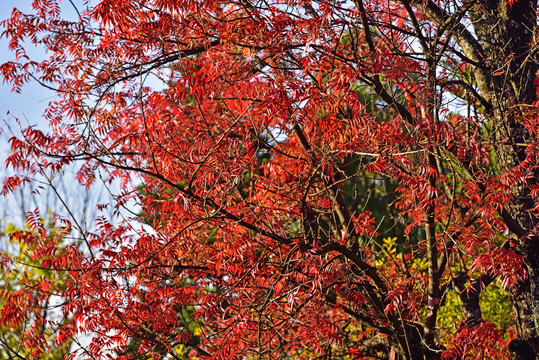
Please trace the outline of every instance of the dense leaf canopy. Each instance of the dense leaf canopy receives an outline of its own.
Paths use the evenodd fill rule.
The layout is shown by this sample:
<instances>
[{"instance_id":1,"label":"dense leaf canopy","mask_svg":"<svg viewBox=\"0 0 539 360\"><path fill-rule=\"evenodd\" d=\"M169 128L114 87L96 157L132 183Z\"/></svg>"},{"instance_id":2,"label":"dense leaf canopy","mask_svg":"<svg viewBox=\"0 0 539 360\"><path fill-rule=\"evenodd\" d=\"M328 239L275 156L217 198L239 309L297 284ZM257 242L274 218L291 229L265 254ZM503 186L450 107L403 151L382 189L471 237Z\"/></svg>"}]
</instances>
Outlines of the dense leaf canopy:
<instances>
[{"instance_id":1,"label":"dense leaf canopy","mask_svg":"<svg viewBox=\"0 0 539 360\"><path fill-rule=\"evenodd\" d=\"M112 203L99 205L116 209L115 221L98 218L95 232L80 231L81 241L58 249L59 237L77 226L73 218L52 232L44 228L37 213L29 214L30 231L10 235L32 249L32 259L45 269L66 274L61 286L48 286L46 278L5 291L0 325L16 327L19 312L31 314L53 293L62 300L58 306L67 321L58 324L57 346L88 335L71 348L71 356L85 358L165 359L200 358L225 359L410 359L509 358L509 350L527 360L539 334L539 240L537 236L537 109L535 105L536 41L536 1L453 0L255 1L109 0L61 3L56 0L35 0L30 14L16 10L1 25L17 60L0 65L0 75L18 91L29 81L37 81L56 92L44 115L51 132L25 127L21 137L10 139L13 152L6 164L19 174L4 180L4 194L40 174L61 173L79 163L78 182L89 187L100 182L117 190ZM35 61L26 54L27 45L47 49L46 60ZM40 358L49 347L36 331L34 358ZM495 304L479 303L482 295L500 304L502 315L486 318ZM61 10L72 5L70 21ZM512 302L513 318L506 313ZM39 321L29 315L24 321Z\"/></svg>"}]
</instances>

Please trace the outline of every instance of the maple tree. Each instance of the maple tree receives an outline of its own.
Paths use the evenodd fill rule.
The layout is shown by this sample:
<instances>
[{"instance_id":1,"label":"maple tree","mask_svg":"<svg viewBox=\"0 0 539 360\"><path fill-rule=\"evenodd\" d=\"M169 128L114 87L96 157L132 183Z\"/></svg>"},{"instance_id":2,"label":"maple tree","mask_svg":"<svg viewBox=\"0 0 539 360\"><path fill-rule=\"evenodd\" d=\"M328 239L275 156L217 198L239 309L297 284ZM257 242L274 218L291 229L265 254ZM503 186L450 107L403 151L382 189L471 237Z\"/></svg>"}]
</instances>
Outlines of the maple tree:
<instances>
[{"instance_id":1,"label":"maple tree","mask_svg":"<svg viewBox=\"0 0 539 360\"><path fill-rule=\"evenodd\" d=\"M29 217L31 228L51 240L44 243L30 232L17 235L32 245L38 243L43 267L66 274L62 313L73 320L58 327L57 345L89 333L91 341L71 349L72 358L216 358L437 359L534 358L539 334L539 267L537 154L538 115L535 90L537 2L531 0L263 1L101 0L73 4L76 18L65 19L58 0L35 0L32 14L15 10L1 25L17 60L0 65L1 76L17 91L29 81L38 81L58 93L44 114L50 125L50 134L31 127L10 142L13 152L6 164L21 173L5 179L3 192L11 191L37 173L61 173L79 161L78 182L90 186L100 179L120 186L114 202L98 208L114 207L118 220L98 219L99 230L81 234L84 245L57 250L59 236L40 227L35 213ZM496 282L508 291L516 326L503 331L482 315L481 294L501 294ZM5 301L0 324L31 307L30 303ZM34 62L24 48L33 45L47 49L47 59ZM463 320L446 326L452 310L463 314ZM141 209L141 213L124 219L122 209ZM46 346L31 355L38 359Z\"/></svg>"}]
</instances>

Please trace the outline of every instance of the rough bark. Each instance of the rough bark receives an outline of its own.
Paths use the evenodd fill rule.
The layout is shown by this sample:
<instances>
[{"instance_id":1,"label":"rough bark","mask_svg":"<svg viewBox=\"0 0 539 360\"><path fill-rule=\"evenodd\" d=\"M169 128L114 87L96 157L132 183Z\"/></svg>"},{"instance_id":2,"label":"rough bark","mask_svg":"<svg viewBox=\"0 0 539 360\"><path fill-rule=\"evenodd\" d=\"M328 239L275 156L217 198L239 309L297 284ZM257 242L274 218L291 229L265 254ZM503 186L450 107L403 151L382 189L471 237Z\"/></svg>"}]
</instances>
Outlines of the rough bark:
<instances>
[{"instance_id":1,"label":"rough bark","mask_svg":"<svg viewBox=\"0 0 539 360\"><path fill-rule=\"evenodd\" d=\"M486 115L489 119L496 150L499 171L503 174L509 172L524 161L526 157L526 149L522 144L530 140L525 129L518 121L519 114L536 99L533 84L537 67L534 61L533 30L537 21L537 0L519 0L509 7L505 1L481 0L469 10L475 33L485 54L485 64L490 70L490 94L481 94L493 104L493 110ZM534 200L529 195L529 186L536 183L536 175L513 187L514 201L506 207L508 213L504 218L510 229L519 238L520 250L524 257L529 274L529 293L527 283L520 284L510 291L518 324L519 336L523 339L529 339L538 336L539 322L539 238L532 233L539 220L531 215L529 211L534 205Z\"/></svg>"},{"instance_id":2,"label":"rough bark","mask_svg":"<svg viewBox=\"0 0 539 360\"><path fill-rule=\"evenodd\" d=\"M513 315L515 319L517 331L520 338L525 340L533 338L535 335L533 317L533 313L531 305L530 288L529 278L524 281L520 282L509 288L509 295L511 299L513 310Z\"/></svg>"}]
</instances>

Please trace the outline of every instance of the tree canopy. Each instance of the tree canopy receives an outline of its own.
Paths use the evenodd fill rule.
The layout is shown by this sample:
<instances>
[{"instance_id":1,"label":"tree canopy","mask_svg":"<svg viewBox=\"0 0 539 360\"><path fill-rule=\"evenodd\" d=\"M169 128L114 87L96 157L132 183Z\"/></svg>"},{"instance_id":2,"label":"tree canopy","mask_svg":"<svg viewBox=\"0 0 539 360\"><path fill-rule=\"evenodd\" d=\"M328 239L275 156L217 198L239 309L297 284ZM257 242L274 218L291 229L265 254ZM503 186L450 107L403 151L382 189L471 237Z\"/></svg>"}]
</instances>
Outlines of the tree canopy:
<instances>
[{"instance_id":1,"label":"tree canopy","mask_svg":"<svg viewBox=\"0 0 539 360\"><path fill-rule=\"evenodd\" d=\"M12 154L5 164L19 173L4 180L4 194L39 175L69 171L78 163L77 181L88 187L101 181L116 192L112 203L98 205L99 209L114 208L117 219L97 218L97 230L80 232L81 241L58 249L60 235L43 227L35 213L29 213L30 232L17 232L16 238L39 250L41 267L63 275L62 286L54 288L64 320L57 324L56 347L70 342L70 357L134 359L472 359L534 358L539 334L538 142L539 116L534 85L537 69L536 0L330 0L326 1L102 0L62 3L58 0L35 0L28 14L15 9L2 26L17 60L0 65L0 76L18 92L28 81L36 81L57 93L44 114L51 131L23 128L21 137L11 139ZM1 327L22 312L29 312L50 296L45 278L15 289L27 300L2 302ZM45 59L33 60L27 51L34 46L46 51ZM48 348L43 346L28 357L39 358ZM502 313L488 319L497 304ZM73 225L65 220L62 237ZM65 6L72 6L72 15L65 17Z\"/></svg>"}]
</instances>

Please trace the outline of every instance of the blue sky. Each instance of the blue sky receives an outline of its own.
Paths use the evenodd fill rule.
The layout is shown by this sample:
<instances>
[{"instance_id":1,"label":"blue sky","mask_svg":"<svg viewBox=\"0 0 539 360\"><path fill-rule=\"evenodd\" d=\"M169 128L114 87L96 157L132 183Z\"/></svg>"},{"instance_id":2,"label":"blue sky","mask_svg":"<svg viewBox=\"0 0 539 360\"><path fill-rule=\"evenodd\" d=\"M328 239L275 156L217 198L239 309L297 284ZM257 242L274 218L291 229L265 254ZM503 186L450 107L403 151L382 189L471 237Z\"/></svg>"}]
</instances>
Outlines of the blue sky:
<instances>
[{"instance_id":1,"label":"blue sky","mask_svg":"<svg viewBox=\"0 0 539 360\"><path fill-rule=\"evenodd\" d=\"M6 141L6 137L11 137L9 131L6 127L6 123L14 129L12 130L17 130L18 126L14 120L14 116L18 118L26 125L44 124L40 119L42 114L52 95L50 91L35 83L31 83L24 87L20 94L12 93L10 84L1 83L0 86L0 113L1 127L4 133L2 137L0 148L3 154L7 146ZM3 20L10 17L13 7L17 7L22 10L28 10L30 5L30 1L22 1L0 0L0 19ZM14 60L15 56L9 52L7 39L4 37L0 39L0 63ZM45 54L41 49L29 49L31 55L42 56ZM8 115L8 110L11 115Z\"/></svg>"},{"instance_id":2,"label":"blue sky","mask_svg":"<svg viewBox=\"0 0 539 360\"><path fill-rule=\"evenodd\" d=\"M37 125L43 128L47 127L46 121L42 120L42 115L49 102L53 99L53 92L34 82L27 84L20 94L11 92L11 85L0 82L0 128L2 132L0 139L0 189L2 179L7 173L5 166L5 160L10 151L8 141L12 134L18 135L20 128L15 118L19 119L23 127ZM0 232L8 222L14 222L19 227L24 220L24 212L39 208L43 215L48 209L67 217L67 211L60 205L51 191L44 188L39 195L33 193L40 184L36 183L20 192L6 197L0 196ZM55 181L64 199L72 209L77 213L76 217L86 221L92 222L95 212L95 203L108 202L108 196L105 189L101 186L94 187L89 193L79 186L73 186L76 182L71 174L63 174ZM10 17L13 7L16 7L27 13L31 5L31 0L0 0L0 21ZM15 56L9 52L7 39L0 38L0 63L14 60ZM30 57L39 59L46 56L45 50L29 47L27 50ZM66 12L68 16L75 12L68 1L64 1L62 7ZM25 209L21 209L21 202L24 202ZM72 169L70 173L74 173L77 169ZM0 251L3 246L0 242Z\"/></svg>"}]
</instances>

